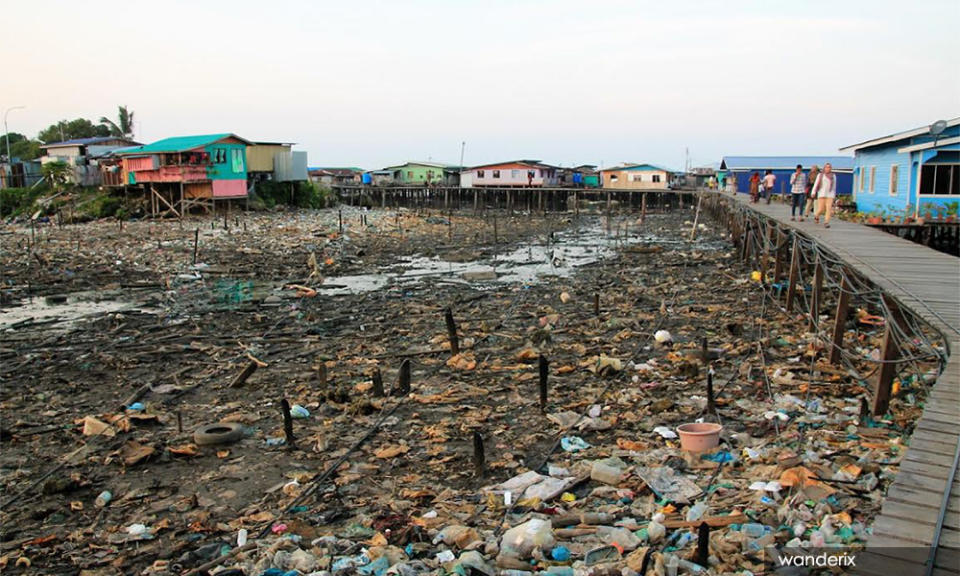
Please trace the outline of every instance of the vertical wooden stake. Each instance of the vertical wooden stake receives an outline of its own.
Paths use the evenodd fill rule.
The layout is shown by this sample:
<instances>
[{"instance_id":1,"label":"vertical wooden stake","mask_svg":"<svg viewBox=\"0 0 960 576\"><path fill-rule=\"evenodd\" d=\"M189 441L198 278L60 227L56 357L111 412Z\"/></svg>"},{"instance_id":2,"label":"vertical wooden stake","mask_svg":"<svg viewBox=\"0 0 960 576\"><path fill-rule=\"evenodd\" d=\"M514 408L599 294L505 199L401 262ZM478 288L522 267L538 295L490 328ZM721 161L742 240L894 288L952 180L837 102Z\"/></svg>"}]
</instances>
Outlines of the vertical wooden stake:
<instances>
[{"instance_id":1,"label":"vertical wooden stake","mask_svg":"<svg viewBox=\"0 0 960 576\"><path fill-rule=\"evenodd\" d=\"M281 400L281 407L283 418L283 425L287 449L291 449L295 447L295 440L293 432L293 428L292 417L290 411L290 405L287 399L285 398Z\"/></svg>"},{"instance_id":2,"label":"vertical wooden stake","mask_svg":"<svg viewBox=\"0 0 960 576\"><path fill-rule=\"evenodd\" d=\"M830 364L839 364L841 357L846 320L848 314L851 288L845 275L842 280L836 311L831 350L829 357Z\"/></svg>"},{"instance_id":3,"label":"vertical wooden stake","mask_svg":"<svg viewBox=\"0 0 960 576\"><path fill-rule=\"evenodd\" d=\"M778 231L777 236L777 243L779 247L775 252L774 277L774 283L779 282L783 274L784 260L784 252L785 248L784 243L784 238L785 234L781 231Z\"/></svg>"},{"instance_id":4,"label":"vertical wooden stake","mask_svg":"<svg viewBox=\"0 0 960 576\"><path fill-rule=\"evenodd\" d=\"M646 192L643 192L641 198L641 214L640 221L642 225L645 221L645 217L647 212L647 196Z\"/></svg>"},{"instance_id":5,"label":"vertical wooden stake","mask_svg":"<svg viewBox=\"0 0 960 576\"><path fill-rule=\"evenodd\" d=\"M594 312L595 316L599 316L600 314L600 293L598 292L594 294Z\"/></svg>"},{"instance_id":6,"label":"vertical wooden stake","mask_svg":"<svg viewBox=\"0 0 960 576\"><path fill-rule=\"evenodd\" d=\"M321 386L325 386L328 381L328 375L326 363L321 359L317 366L317 378L319 381Z\"/></svg>"},{"instance_id":7,"label":"vertical wooden stake","mask_svg":"<svg viewBox=\"0 0 960 576\"><path fill-rule=\"evenodd\" d=\"M483 437L479 431L473 430L473 457L474 471L476 476L479 477L483 475L485 463L485 459Z\"/></svg>"},{"instance_id":8,"label":"vertical wooden stake","mask_svg":"<svg viewBox=\"0 0 960 576\"><path fill-rule=\"evenodd\" d=\"M709 368L707 374L707 413L715 415L717 414L713 384L713 375L714 373L712 368Z\"/></svg>"},{"instance_id":9,"label":"vertical wooden stake","mask_svg":"<svg viewBox=\"0 0 960 576\"><path fill-rule=\"evenodd\" d=\"M450 345L451 355L455 356L460 353L458 336L457 333L457 328L451 307L447 307L444 313L445 321Z\"/></svg>"},{"instance_id":10,"label":"vertical wooden stake","mask_svg":"<svg viewBox=\"0 0 960 576\"><path fill-rule=\"evenodd\" d=\"M411 390L411 367L409 359L404 359L399 370L397 391L395 395L407 396Z\"/></svg>"},{"instance_id":11,"label":"vertical wooden stake","mask_svg":"<svg viewBox=\"0 0 960 576\"><path fill-rule=\"evenodd\" d=\"M702 522L698 529L697 551L696 553L695 562L701 566L708 567L709 549L710 525L706 522Z\"/></svg>"},{"instance_id":12,"label":"vertical wooden stake","mask_svg":"<svg viewBox=\"0 0 960 576\"><path fill-rule=\"evenodd\" d=\"M795 236L792 247L792 253L788 284L786 303L786 309L788 313L792 312L796 294L796 288L799 271L800 248L798 240Z\"/></svg>"},{"instance_id":13,"label":"vertical wooden stake","mask_svg":"<svg viewBox=\"0 0 960 576\"><path fill-rule=\"evenodd\" d=\"M199 226L195 231L194 245L193 250L193 264L196 265L197 263L198 254L199 232Z\"/></svg>"},{"instance_id":14,"label":"vertical wooden stake","mask_svg":"<svg viewBox=\"0 0 960 576\"><path fill-rule=\"evenodd\" d=\"M176 414L177 418L177 425L178 433L182 433L183 431L182 414L179 410Z\"/></svg>"},{"instance_id":15,"label":"vertical wooden stake","mask_svg":"<svg viewBox=\"0 0 960 576\"><path fill-rule=\"evenodd\" d=\"M538 359L539 369L539 391L540 411L545 414L547 401L548 381L548 374L549 362L543 354L540 354Z\"/></svg>"},{"instance_id":16,"label":"vertical wooden stake","mask_svg":"<svg viewBox=\"0 0 960 576\"><path fill-rule=\"evenodd\" d=\"M812 301L811 299L810 321L809 325L811 330L817 329L819 325L819 315L821 306L823 277L823 266L820 260L819 255L815 261Z\"/></svg>"},{"instance_id":17,"label":"vertical wooden stake","mask_svg":"<svg viewBox=\"0 0 960 576\"><path fill-rule=\"evenodd\" d=\"M497 217L494 213L493 220L494 242L495 245L498 244L498 226Z\"/></svg>"},{"instance_id":18,"label":"vertical wooden stake","mask_svg":"<svg viewBox=\"0 0 960 576\"><path fill-rule=\"evenodd\" d=\"M338 209L338 220L339 232L342 236L343 230L343 222L342 209Z\"/></svg>"},{"instance_id":19,"label":"vertical wooden stake","mask_svg":"<svg viewBox=\"0 0 960 576\"><path fill-rule=\"evenodd\" d=\"M374 397L381 398L385 395L382 378L381 372L379 368L375 368L372 377L372 393Z\"/></svg>"},{"instance_id":20,"label":"vertical wooden stake","mask_svg":"<svg viewBox=\"0 0 960 576\"><path fill-rule=\"evenodd\" d=\"M897 360L902 353L893 334L895 322L902 330L905 328L903 316L898 303L893 299L884 294L883 300L890 313L885 319L886 326L882 346L881 358L883 363L879 368L874 389L873 412L874 416L883 416L889 408L889 401L892 394L892 385L897 373Z\"/></svg>"}]
</instances>

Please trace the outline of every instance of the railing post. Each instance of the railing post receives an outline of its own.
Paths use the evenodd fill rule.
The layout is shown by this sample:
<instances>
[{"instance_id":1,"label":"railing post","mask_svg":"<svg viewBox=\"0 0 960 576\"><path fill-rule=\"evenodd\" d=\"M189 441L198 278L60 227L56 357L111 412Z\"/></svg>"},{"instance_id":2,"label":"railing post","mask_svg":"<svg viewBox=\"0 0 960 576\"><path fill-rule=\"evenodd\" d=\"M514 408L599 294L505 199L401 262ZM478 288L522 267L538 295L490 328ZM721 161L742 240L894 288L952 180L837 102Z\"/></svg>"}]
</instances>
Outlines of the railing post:
<instances>
[{"instance_id":1,"label":"railing post","mask_svg":"<svg viewBox=\"0 0 960 576\"><path fill-rule=\"evenodd\" d=\"M838 298L832 342L832 347L830 353L830 364L838 364L840 360L843 343L843 337L845 329L845 324L849 309L851 287L846 276L844 276L841 283L840 292Z\"/></svg>"},{"instance_id":2,"label":"railing post","mask_svg":"<svg viewBox=\"0 0 960 576\"><path fill-rule=\"evenodd\" d=\"M786 304L787 313L792 312L796 294L796 287L799 270L800 247L796 235L793 240L791 264L789 274L788 286Z\"/></svg>"}]
</instances>

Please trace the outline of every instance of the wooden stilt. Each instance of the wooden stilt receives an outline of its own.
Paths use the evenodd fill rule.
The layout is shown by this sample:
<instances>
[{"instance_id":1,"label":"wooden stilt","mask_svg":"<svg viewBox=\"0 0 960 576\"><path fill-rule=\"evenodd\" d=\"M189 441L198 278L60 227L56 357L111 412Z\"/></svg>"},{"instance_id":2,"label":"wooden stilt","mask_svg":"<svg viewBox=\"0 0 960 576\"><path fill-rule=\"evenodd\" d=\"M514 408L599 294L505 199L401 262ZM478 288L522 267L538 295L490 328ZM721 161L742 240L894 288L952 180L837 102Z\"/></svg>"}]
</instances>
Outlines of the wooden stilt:
<instances>
[{"instance_id":1,"label":"wooden stilt","mask_svg":"<svg viewBox=\"0 0 960 576\"><path fill-rule=\"evenodd\" d=\"M841 358L841 354L846 320L848 314L851 288L846 276L842 280L836 311L832 342L832 346L829 357L830 364L838 364Z\"/></svg>"},{"instance_id":2,"label":"wooden stilt","mask_svg":"<svg viewBox=\"0 0 960 576\"><path fill-rule=\"evenodd\" d=\"M796 288L799 271L800 257L800 247L796 236L793 242L791 264L789 274L788 286L786 302L786 309L788 313L792 312L796 294Z\"/></svg>"}]
</instances>

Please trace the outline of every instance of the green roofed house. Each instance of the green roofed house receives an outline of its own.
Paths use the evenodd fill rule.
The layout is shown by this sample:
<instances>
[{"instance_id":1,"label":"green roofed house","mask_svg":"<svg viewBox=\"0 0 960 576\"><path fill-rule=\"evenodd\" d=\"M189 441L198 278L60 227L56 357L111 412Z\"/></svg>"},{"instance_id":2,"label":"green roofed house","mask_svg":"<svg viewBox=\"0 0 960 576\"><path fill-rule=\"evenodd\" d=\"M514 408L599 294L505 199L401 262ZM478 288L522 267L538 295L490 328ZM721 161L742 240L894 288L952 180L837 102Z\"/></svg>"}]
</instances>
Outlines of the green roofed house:
<instances>
[{"instance_id":1,"label":"green roofed house","mask_svg":"<svg viewBox=\"0 0 960 576\"><path fill-rule=\"evenodd\" d=\"M412 161L400 165L387 167L382 170L392 172L392 180L394 185L408 186L423 185L437 185L456 186L459 182L460 167L446 164L431 162L416 162Z\"/></svg>"},{"instance_id":2,"label":"green roofed house","mask_svg":"<svg viewBox=\"0 0 960 576\"><path fill-rule=\"evenodd\" d=\"M113 153L119 160L120 185L139 187L150 191L152 213L181 215L192 206L198 205L206 209L211 208L216 200L247 198L247 165L246 148L252 143L231 133L175 137L163 139L150 144L119 149Z\"/></svg>"}]
</instances>

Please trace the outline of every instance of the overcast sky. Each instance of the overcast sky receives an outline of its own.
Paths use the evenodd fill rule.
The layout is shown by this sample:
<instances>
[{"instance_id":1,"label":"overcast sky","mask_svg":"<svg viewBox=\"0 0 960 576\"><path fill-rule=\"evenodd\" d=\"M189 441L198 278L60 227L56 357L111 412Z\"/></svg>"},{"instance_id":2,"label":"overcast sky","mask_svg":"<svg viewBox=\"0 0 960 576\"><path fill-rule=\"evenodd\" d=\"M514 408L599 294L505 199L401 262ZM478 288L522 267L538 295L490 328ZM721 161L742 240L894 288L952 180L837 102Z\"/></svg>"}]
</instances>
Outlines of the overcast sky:
<instances>
[{"instance_id":1,"label":"overcast sky","mask_svg":"<svg viewBox=\"0 0 960 576\"><path fill-rule=\"evenodd\" d=\"M309 165L379 167L415 159L457 163L464 140L466 165L515 158L534 158L557 164L648 162L681 168L687 146L693 165L713 163L728 154L835 154L840 146L960 115L960 1L635 1L434 0L430 1L139 1L93 1L4 2L1 38L0 108L27 105L9 114L9 130L32 135L60 118L114 116L118 103L135 110L137 138L146 142L174 135L231 132L252 140L293 141L309 153Z\"/></svg>"}]
</instances>

